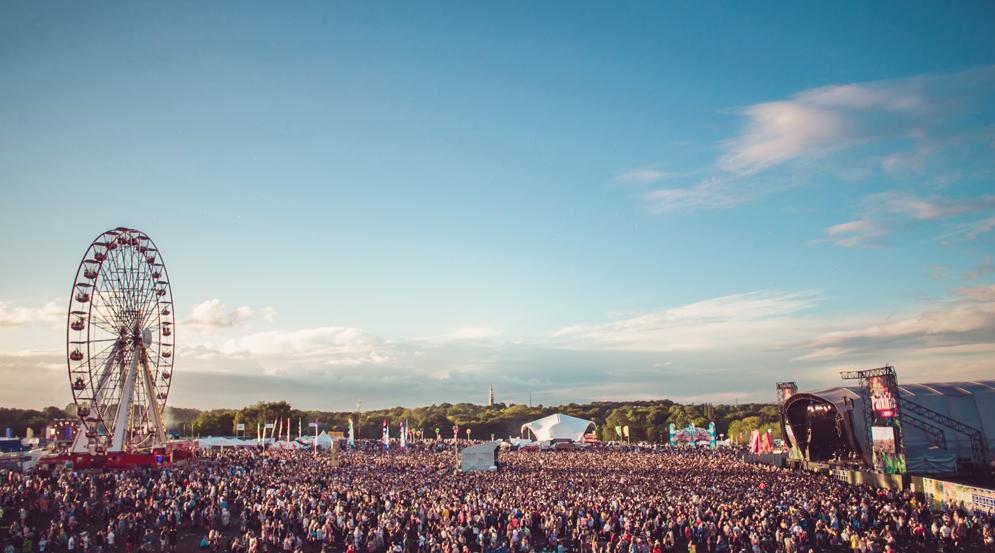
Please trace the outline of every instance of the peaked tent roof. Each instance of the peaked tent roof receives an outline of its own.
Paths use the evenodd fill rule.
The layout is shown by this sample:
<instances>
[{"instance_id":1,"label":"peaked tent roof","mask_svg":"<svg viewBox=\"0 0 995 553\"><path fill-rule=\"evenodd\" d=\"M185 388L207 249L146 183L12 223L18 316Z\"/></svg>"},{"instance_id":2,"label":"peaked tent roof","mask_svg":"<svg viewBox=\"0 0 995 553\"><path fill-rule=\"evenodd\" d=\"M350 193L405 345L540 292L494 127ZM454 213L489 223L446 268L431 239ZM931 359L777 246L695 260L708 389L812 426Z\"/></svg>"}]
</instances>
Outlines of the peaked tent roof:
<instances>
[{"instance_id":1,"label":"peaked tent roof","mask_svg":"<svg viewBox=\"0 0 995 553\"><path fill-rule=\"evenodd\" d=\"M547 441L555 439L567 439L580 442L589 427L597 425L592 421L557 413L522 425L521 430L523 434L526 428L533 433L538 441Z\"/></svg>"}]
</instances>

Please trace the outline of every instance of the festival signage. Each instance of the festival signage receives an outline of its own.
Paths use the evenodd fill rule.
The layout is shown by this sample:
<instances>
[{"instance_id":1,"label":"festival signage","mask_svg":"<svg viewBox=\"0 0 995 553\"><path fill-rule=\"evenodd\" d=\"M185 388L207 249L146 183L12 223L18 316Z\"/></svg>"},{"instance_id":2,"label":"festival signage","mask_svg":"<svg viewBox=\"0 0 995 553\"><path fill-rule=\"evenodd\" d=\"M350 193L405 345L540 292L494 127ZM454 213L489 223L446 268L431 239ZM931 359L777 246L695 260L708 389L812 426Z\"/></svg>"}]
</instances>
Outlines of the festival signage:
<instances>
[{"instance_id":1,"label":"festival signage","mask_svg":"<svg viewBox=\"0 0 995 553\"><path fill-rule=\"evenodd\" d=\"M928 478L923 478L923 492L927 499L931 501L936 510L949 510L962 509L970 513L979 513L995 514L995 490L981 488L945 481Z\"/></svg>"},{"instance_id":2,"label":"festival signage","mask_svg":"<svg viewBox=\"0 0 995 553\"><path fill-rule=\"evenodd\" d=\"M872 408L873 420L873 426L886 425L891 426L897 414L897 409L896 405L897 401L895 392L892 385L893 379L885 375L868 377L868 383Z\"/></svg>"},{"instance_id":3,"label":"festival signage","mask_svg":"<svg viewBox=\"0 0 995 553\"><path fill-rule=\"evenodd\" d=\"M866 379L867 393L866 398L870 400L871 412L871 448L873 461L876 468L890 474L900 474L906 472L906 467L899 414L897 381L893 373L870 376Z\"/></svg>"}]
</instances>

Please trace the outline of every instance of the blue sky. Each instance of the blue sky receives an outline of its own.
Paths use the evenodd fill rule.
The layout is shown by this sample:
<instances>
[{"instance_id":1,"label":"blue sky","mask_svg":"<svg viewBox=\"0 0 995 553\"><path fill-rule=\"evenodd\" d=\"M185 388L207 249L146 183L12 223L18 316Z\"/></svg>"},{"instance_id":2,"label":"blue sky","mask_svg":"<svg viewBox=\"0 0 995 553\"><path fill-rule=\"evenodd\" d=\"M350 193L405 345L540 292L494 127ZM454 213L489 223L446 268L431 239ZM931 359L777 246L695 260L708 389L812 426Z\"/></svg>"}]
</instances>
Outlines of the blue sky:
<instances>
[{"instance_id":1,"label":"blue sky","mask_svg":"<svg viewBox=\"0 0 995 553\"><path fill-rule=\"evenodd\" d=\"M0 405L66 404L63 314L74 269L93 235L120 225L143 229L160 245L170 270L180 321L173 406L234 406L261 399L287 399L303 407L346 408L360 397L367 406L484 400L488 383L501 401L562 401L666 397L703 402L772 398L773 381L797 379L803 388L835 384L838 369L894 363L905 381L995 378L995 231L995 38L989 30L995 8L986 2L770 5L638 3L621 8L588 3L527 5L299 3L290 8L263 4L5 3L0 8L0 182L4 199L0 228L0 355Z\"/></svg>"}]
</instances>

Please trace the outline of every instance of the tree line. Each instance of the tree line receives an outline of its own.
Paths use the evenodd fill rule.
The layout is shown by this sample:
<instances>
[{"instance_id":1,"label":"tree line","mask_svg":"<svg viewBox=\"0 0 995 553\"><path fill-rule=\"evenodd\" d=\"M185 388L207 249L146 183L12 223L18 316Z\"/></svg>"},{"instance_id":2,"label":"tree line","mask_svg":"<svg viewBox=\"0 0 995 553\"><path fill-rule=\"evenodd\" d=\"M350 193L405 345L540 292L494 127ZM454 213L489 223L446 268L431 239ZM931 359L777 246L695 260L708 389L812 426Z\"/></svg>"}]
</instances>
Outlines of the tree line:
<instances>
[{"instance_id":1,"label":"tree line","mask_svg":"<svg viewBox=\"0 0 995 553\"><path fill-rule=\"evenodd\" d=\"M702 428L715 421L718 432L734 440L745 441L753 429L770 429L780 436L777 405L755 403L735 404L681 404L666 400L649 401L601 402L552 406L499 403L491 406L466 403L444 403L413 408L398 407L360 412L307 410L296 409L287 401L261 402L238 409L221 409L203 410L167 407L164 414L168 432L177 436L233 436L239 424L244 424L244 436L255 437L257 427L269 422L290 420L292 433L297 436L299 428L306 434L313 432L309 422L318 422L320 429L333 432L347 432L350 418L354 421L358 438L380 438L382 431L382 420L388 419L392 436L397 436L398 424L404 420L412 429L423 431L425 437L436 437L436 429L443 438L452 437L454 427L459 425L461 438L469 428L474 439L519 437L522 424L555 413L560 413L596 422L597 436L605 441L619 439L615 428L629 426L629 440L658 442L667 440L670 424L683 429L691 423ZM0 428L11 427L17 436L24 436L26 427L31 427L38 436L50 420L75 416L74 404L64 408L50 407L40 410L0 408Z\"/></svg>"}]
</instances>

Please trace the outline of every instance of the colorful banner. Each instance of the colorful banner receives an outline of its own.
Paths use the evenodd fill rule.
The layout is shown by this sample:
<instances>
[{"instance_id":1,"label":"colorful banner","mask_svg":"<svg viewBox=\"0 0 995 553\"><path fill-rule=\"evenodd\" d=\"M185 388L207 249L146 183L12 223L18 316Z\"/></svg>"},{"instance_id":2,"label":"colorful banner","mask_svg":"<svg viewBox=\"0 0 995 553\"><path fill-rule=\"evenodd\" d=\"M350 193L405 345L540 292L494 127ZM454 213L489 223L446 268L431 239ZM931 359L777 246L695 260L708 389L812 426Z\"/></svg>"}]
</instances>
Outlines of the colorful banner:
<instances>
[{"instance_id":1,"label":"colorful banner","mask_svg":"<svg viewBox=\"0 0 995 553\"><path fill-rule=\"evenodd\" d=\"M400 447L405 450L406 447L406 425L404 421L399 423L400 441Z\"/></svg>"},{"instance_id":2,"label":"colorful banner","mask_svg":"<svg viewBox=\"0 0 995 553\"><path fill-rule=\"evenodd\" d=\"M382 438L384 449L387 450L389 449L389 426L386 417L383 421L383 434Z\"/></svg>"},{"instance_id":3,"label":"colorful banner","mask_svg":"<svg viewBox=\"0 0 995 553\"><path fill-rule=\"evenodd\" d=\"M348 445L351 449L355 447L355 442L354 423L352 418L349 419L348 441Z\"/></svg>"},{"instance_id":4,"label":"colorful banner","mask_svg":"<svg viewBox=\"0 0 995 553\"><path fill-rule=\"evenodd\" d=\"M923 477L923 492L927 499L931 501L935 510L949 510L962 509L970 513L980 512L990 514L995 514L995 490L981 488Z\"/></svg>"},{"instance_id":5,"label":"colorful banner","mask_svg":"<svg viewBox=\"0 0 995 553\"><path fill-rule=\"evenodd\" d=\"M669 426L669 444L673 447L677 445L677 431L675 426L672 422Z\"/></svg>"},{"instance_id":6,"label":"colorful banner","mask_svg":"<svg viewBox=\"0 0 995 553\"><path fill-rule=\"evenodd\" d=\"M623 434L622 427L617 425L616 424L615 429L616 433L619 438L623 437Z\"/></svg>"},{"instance_id":7,"label":"colorful banner","mask_svg":"<svg viewBox=\"0 0 995 553\"><path fill-rule=\"evenodd\" d=\"M708 428L709 440L709 446L712 450L717 448L717 438L716 427L714 421L710 423Z\"/></svg>"}]
</instances>

